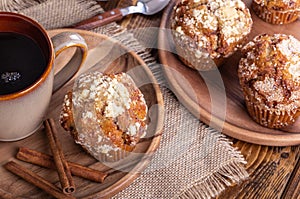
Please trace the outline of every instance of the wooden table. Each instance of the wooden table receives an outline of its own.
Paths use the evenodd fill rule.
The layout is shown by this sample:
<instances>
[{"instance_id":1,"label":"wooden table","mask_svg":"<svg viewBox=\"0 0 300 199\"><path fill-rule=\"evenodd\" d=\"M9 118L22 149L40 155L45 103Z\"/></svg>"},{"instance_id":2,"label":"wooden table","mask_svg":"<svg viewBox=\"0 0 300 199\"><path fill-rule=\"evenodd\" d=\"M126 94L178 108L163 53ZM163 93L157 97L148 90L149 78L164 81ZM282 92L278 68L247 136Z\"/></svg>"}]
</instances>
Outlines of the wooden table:
<instances>
[{"instance_id":1,"label":"wooden table","mask_svg":"<svg viewBox=\"0 0 300 199\"><path fill-rule=\"evenodd\" d=\"M300 198L300 145L283 147L267 146L253 144L234 139L233 140L233 146L239 149L247 161L246 168L250 175L249 179L237 185L228 188L216 198L222 199L235 198L285 198L289 199ZM144 16L136 14L134 15L128 16L120 22L120 25L127 28L136 30L137 28L146 27L159 27L162 12L157 14L152 16ZM137 0L115 0L113 1L103 2L99 3L106 9L111 9L117 7L124 7L135 4ZM151 32L151 36L148 40L157 41L157 34ZM144 32L134 31L137 37L143 37ZM157 57L157 50L152 51L153 55Z\"/></svg>"}]
</instances>

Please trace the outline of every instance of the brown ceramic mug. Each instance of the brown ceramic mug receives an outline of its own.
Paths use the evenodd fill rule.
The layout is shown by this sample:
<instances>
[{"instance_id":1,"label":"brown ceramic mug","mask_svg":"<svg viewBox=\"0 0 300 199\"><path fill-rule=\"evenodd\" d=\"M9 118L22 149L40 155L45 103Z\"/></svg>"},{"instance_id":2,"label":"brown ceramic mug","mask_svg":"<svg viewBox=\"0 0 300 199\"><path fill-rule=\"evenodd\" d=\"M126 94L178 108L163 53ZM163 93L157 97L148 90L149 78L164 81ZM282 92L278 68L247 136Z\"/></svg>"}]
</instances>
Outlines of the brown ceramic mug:
<instances>
[{"instance_id":1,"label":"brown ceramic mug","mask_svg":"<svg viewBox=\"0 0 300 199\"><path fill-rule=\"evenodd\" d=\"M84 61L87 54L87 45L84 40L79 34L70 32L64 32L55 36L50 38L45 29L38 23L32 19L19 14L7 12L0 12L0 141L15 141L27 137L36 131L41 124L46 112L51 98L52 92L59 88L75 75ZM54 61L56 56L66 49L72 47L76 47L77 49L73 57L58 73L54 75Z\"/></svg>"}]
</instances>

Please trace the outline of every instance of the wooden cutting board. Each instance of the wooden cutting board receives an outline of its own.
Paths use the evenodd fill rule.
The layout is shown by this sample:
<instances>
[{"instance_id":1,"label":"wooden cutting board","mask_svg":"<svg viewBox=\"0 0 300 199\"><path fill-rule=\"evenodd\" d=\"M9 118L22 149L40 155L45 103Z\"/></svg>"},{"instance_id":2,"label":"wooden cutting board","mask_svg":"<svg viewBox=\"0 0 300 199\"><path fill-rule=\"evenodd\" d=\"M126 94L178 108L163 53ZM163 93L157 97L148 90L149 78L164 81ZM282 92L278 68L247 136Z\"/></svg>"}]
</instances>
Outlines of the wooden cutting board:
<instances>
[{"instance_id":1,"label":"wooden cutting board","mask_svg":"<svg viewBox=\"0 0 300 199\"><path fill-rule=\"evenodd\" d=\"M192 113L203 122L232 137L247 142L264 145L283 146L300 144L300 119L298 119L294 125L284 129L278 130L266 128L258 124L251 119L246 109L242 92L237 75L237 69L240 56L239 51L232 56L217 70L210 72L199 72L185 66L177 57L172 37L170 33L170 20L171 14L176 3L176 0L172 0L163 15L160 28L159 41L159 58L163 65L165 76L168 81L171 88L178 98L186 107ZM262 33L280 33L291 34L300 40L300 34L299 30L300 24L299 20L293 23L286 25L273 25L265 22L256 16L250 7L251 1L247 0L245 3L250 9L252 17L254 23L249 39L250 40L255 36Z\"/></svg>"}]
</instances>

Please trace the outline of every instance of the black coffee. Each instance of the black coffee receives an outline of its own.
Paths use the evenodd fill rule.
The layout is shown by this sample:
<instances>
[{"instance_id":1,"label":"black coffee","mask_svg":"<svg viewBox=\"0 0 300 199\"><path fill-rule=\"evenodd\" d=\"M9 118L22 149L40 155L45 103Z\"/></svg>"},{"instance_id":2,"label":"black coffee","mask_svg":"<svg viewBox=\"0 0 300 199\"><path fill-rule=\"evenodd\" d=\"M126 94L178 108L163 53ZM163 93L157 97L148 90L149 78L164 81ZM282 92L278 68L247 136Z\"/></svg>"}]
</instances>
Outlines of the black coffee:
<instances>
[{"instance_id":1,"label":"black coffee","mask_svg":"<svg viewBox=\"0 0 300 199\"><path fill-rule=\"evenodd\" d=\"M4 95L14 93L18 91L22 90L28 87L34 83L42 75L45 70L46 66L46 59L37 43L30 38L21 34L13 33L0 32L0 95Z\"/></svg>"}]
</instances>

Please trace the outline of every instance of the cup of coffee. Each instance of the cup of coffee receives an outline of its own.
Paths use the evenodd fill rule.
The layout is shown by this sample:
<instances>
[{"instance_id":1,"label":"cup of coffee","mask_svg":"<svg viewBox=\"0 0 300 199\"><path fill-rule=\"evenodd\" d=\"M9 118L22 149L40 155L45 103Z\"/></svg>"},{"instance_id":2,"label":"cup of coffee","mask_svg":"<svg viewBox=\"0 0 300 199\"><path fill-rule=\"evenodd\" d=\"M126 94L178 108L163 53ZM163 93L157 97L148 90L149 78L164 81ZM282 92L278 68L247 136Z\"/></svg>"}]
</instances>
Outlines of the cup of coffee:
<instances>
[{"instance_id":1,"label":"cup of coffee","mask_svg":"<svg viewBox=\"0 0 300 199\"><path fill-rule=\"evenodd\" d=\"M55 36L50 38L45 29L36 21L26 16L14 13L6 12L0 12L0 141L14 141L22 139L34 133L41 125L49 105L51 97L53 92L62 86L75 75L86 58L87 52L87 45L84 40L79 34L70 32L64 32ZM55 57L65 50L73 47L77 49L70 61L56 74L54 74L54 63Z\"/></svg>"}]
</instances>

